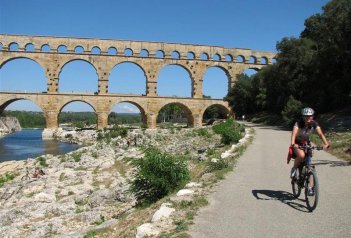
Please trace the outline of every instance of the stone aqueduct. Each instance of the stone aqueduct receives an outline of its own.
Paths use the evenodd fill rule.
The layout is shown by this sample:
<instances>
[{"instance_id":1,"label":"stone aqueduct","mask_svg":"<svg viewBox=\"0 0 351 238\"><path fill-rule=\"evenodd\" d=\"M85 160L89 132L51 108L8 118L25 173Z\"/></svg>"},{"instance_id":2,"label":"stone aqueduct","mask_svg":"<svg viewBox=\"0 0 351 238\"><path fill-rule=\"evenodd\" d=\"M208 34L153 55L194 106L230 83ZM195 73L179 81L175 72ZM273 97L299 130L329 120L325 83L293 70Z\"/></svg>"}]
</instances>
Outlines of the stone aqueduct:
<instances>
[{"instance_id":1,"label":"stone aqueduct","mask_svg":"<svg viewBox=\"0 0 351 238\"><path fill-rule=\"evenodd\" d=\"M0 68L13 59L26 58L39 63L44 70L47 80L47 91L38 93L0 92L0 113L10 104L15 101L24 99L32 101L42 109L46 120L46 128L51 129L58 128L58 115L64 106L75 101L81 101L87 103L94 109L97 116L97 125L98 129L107 127L107 120L113 106L121 101L131 103L139 108L144 124L149 128L155 128L157 116L162 107L170 103L178 103L186 113L188 121L188 126L197 127L201 126L204 112L209 106L216 105L227 114L234 114L224 100L207 99L203 98L202 88L203 76L209 67L218 67L225 71L228 78L228 89L235 84L236 75L242 73L249 68L258 70L271 63L276 54L271 52L255 51L249 49L229 48L214 46L153 42L78 38L14 35L0 34ZM89 62L96 70L98 77L98 92L92 93L62 93L58 91L59 79L60 72L65 65L74 60L81 60ZM114 66L124 62L130 62L136 64L143 70L146 80L146 91L144 95L129 95L113 94L108 92L109 75ZM184 68L190 75L192 85L191 98L167 97L157 96L157 77L161 69L168 65L178 65ZM77 52L77 47L84 50Z\"/></svg>"}]
</instances>

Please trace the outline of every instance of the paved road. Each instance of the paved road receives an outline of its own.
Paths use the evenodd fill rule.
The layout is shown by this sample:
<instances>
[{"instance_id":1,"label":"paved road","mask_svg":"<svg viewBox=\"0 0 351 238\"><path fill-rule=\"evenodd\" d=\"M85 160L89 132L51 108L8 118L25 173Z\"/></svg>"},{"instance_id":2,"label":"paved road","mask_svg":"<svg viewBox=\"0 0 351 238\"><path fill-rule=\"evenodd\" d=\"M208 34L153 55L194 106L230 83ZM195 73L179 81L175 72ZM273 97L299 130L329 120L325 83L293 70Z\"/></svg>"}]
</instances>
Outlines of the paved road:
<instances>
[{"instance_id":1,"label":"paved road","mask_svg":"<svg viewBox=\"0 0 351 238\"><path fill-rule=\"evenodd\" d=\"M290 139L290 132L262 126L254 126L256 133L254 141L239 160L235 169L222 181L215 187L209 198L210 205L202 209L190 229L189 234L194 238L267 237L351 237L351 164L339 160L324 151L315 152L315 158L320 186L320 198L318 206L312 213L307 211L303 193L299 199L293 199L289 176L291 164L287 165L286 160L287 149Z\"/></svg>"}]
</instances>

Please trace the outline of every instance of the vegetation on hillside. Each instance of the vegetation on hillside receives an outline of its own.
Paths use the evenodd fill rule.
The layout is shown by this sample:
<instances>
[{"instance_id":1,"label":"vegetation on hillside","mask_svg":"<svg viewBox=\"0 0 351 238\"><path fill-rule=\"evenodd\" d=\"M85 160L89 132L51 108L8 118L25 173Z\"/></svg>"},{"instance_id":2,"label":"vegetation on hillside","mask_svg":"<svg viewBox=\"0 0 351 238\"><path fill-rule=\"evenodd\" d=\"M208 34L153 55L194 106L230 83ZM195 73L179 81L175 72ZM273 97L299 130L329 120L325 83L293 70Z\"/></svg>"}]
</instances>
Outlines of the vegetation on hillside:
<instances>
[{"instance_id":1,"label":"vegetation on hillside","mask_svg":"<svg viewBox=\"0 0 351 238\"><path fill-rule=\"evenodd\" d=\"M277 43L277 63L264 68L253 76L240 75L236 84L227 95L226 99L238 115L256 113L264 111L281 116L287 125L291 123L292 119L300 108L307 105L315 109L319 113L327 112L345 107L351 104L351 4L350 0L332 0L323 7L323 13L310 16L305 22L305 28L299 38L284 38Z\"/></svg>"},{"instance_id":2,"label":"vegetation on hillside","mask_svg":"<svg viewBox=\"0 0 351 238\"><path fill-rule=\"evenodd\" d=\"M255 117L256 122L265 122L290 128L299 117L301 108L307 106L314 108L317 113L317 120L319 115L329 113L329 118L336 118L345 122L349 120L351 116L339 115L338 110L348 108L351 104L351 0L333 0L324 5L322 13L311 16L305 20L305 27L299 38L284 38L277 43L277 51L276 64L265 67L253 76L239 75L237 82L225 98L238 116L245 114L249 119ZM322 120L321 123L324 129L327 129L327 136L332 145L331 152L339 157L351 160L351 137L349 129L351 124L347 127L343 126L341 130L333 126L334 120Z\"/></svg>"},{"instance_id":3,"label":"vegetation on hillside","mask_svg":"<svg viewBox=\"0 0 351 238\"><path fill-rule=\"evenodd\" d=\"M36 112L18 111L4 111L3 116L12 117L16 117L18 120L22 128L44 128L46 123L45 120L44 116L42 112Z\"/></svg>"}]
</instances>

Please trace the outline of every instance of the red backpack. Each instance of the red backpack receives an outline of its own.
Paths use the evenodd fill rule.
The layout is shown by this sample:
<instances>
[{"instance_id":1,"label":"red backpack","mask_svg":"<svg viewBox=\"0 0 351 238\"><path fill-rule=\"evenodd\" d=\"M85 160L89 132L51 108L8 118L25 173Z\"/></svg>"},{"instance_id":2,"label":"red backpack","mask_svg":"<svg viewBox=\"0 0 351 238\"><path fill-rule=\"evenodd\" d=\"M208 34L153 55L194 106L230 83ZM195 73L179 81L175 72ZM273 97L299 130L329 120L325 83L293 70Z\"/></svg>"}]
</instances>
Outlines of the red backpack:
<instances>
[{"instance_id":1,"label":"red backpack","mask_svg":"<svg viewBox=\"0 0 351 238\"><path fill-rule=\"evenodd\" d=\"M287 160L287 164L289 164L289 163L292 157L293 159L294 155L294 151L292 146L290 146L288 151Z\"/></svg>"}]
</instances>

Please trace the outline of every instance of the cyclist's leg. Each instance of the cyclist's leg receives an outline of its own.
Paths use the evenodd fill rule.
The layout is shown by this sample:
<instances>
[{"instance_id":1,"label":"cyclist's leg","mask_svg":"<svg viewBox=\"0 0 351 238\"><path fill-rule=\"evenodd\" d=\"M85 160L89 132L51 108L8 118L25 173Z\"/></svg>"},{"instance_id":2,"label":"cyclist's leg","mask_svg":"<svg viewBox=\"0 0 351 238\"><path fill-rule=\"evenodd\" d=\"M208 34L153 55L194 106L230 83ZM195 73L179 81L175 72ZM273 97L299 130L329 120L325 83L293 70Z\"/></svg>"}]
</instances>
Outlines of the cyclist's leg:
<instances>
[{"instance_id":1,"label":"cyclist's leg","mask_svg":"<svg viewBox=\"0 0 351 238\"><path fill-rule=\"evenodd\" d=\"M303 161L305 157L305 153L304 150L298 149L299 148L294 148L294 150L296 157L294 161L294 168L297 169Z\"/></svg>"},{"instance_id":2,"label":"cyclist's leg","mask_svg":"<svg viewBox=\"0 0 351 238\"><path fill-rule=\"evenodd\" d=\"M314 180L313 176L309 176L309 189L313 189L314 187Z\"/></svg>"}]
</instances>

